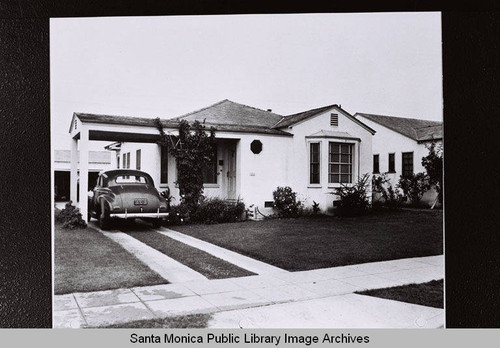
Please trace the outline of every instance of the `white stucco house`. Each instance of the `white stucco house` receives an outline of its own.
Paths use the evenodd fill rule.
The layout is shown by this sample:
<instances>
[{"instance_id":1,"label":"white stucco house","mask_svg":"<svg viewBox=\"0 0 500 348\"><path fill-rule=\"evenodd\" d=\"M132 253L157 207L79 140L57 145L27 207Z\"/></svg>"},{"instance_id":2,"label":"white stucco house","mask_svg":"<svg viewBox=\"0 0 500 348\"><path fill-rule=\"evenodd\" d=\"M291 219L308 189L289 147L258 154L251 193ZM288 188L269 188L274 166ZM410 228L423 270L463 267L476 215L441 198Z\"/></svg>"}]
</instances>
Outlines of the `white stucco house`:
<instances>
[{"instance_id":1,"label":"white stucco house","mask_svg":"<svg viewBox=\"0 0 500 348\"><path fill-rule=\"evenodd\" d=\"M385 173L390 180L391 185L394 186L398 183L400 176L412 173L426 172L421 162L423 157L427 156L429 152L427 147L431 142L442 143L443 139L443 126L442 122L418 119L389 116L379 115L364 113L357 113L353 116L376 131L372 141L373 163L372 173L377 174ZM422 201L429 203L433 202L436 198L436 191L432 189L424 194Z\"/></svg>"},{"instance_id":2,"label":"white stucco house","mask_svg":"<svg viewBox=\"0 0 500 348\"><path fill-rule=\"evenodd\" d=\"M353 183L359 175L372 172L372 138L376 131L335 104L287 116L278 115L270 110L266 111L227 100L223 101L179 117L161 120L165 131L174 136L178 135L178 127L180 120L204 122L206 126L216 128L217 153L204 173L204 195L226 199L240 199L248 206L258 207L261 212L270 213L273 200L273 191L279 186L289 186L295 191L306 206L311 206L313 201L319 202L321 210L327 212L333 208L334 195L328 194L343 183ZM159 134L153 119L132 117L74 113L69 131L73 140L72 155L72 172L76 173L77 149L81 155L80 163L88 163L82 156L88 156L88 142L94 140L107 140L112 142L107 149L116 151L117 167L139 169L150 174L159 190L169 187L175 199L174 203L179 203L179 193L176 187L176 171L175 158L157 144ZM81 215L86 216L87 202L80 202ZM72 197L77 186L72 180Z\"/></svg>"}]
</instances>

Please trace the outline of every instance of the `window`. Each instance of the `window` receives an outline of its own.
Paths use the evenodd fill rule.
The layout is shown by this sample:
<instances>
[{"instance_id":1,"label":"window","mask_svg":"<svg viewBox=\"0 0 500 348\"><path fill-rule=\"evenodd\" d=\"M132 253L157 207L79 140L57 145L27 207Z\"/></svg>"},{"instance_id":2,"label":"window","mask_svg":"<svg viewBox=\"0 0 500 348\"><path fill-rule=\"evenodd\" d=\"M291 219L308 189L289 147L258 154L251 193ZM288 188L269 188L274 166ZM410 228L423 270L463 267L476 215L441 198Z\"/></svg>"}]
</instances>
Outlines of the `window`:
<instances>
[{"instance_id":1,"label":"window","mask_svg":"<svg viewBox=\"0 0 500 348\"><path fill-rule=\"evenodd\" d=\"M136 176L138 175L132 176L124 175L120 175L115 177L115 182L118 184L147 184L148 182L146 178L142 176Z\"/></svg>"},{"instance_id":2,"label":"window","mask_svg":"<svg viewBox=\"0 0 500 348\"><path fill-rule=\"evenodd\" d=\"M130 167L130 153L124 153L123 156L123 168L125 169L129 169Z\"/></svg>"},{"instance_id":3,"label":"window","mask_svg":"<svg viewBox=\"0 0 500 348\"><path fill-rule=\"evenodd\" d=\"M330 125L333 126L338 126L338 114L334 114L332 113L330 117Z\"/></svg>"},{"instance_id":4,"label":"window","mask_svg":"<svg viewBox=\"0 0 500 348\"><path fill-rule=\"evenodd\" d=\"M379 155L377 154L375 155L373 155L373 173L379 173Z\"/></svg>"},{"instance_id":5,"label":"window","mask_svg":"<svg viewBox=\"0 0 500 348\"><path fill-rule=\"evenodd\" d=\"M215 150L210 160L207 164L203 171L203 183L206 184L217 184L217 153Z\"/></svg>"},{"instance_id":6,"label":"window","mask_svg":"<svg viewBox=\"0 0 500 348\"><path fill-rule=\"evenodd\" d=\"M139 149L137 150L136 151L136 169L139 170L141 169L141 150Z\"/></svg>"},{"instance_id":7,"label":"window","mask_svg":"<svg viewBox=\"0 0 500 348\"><path fill-rule=\"evenodd\" d=\"M391 173L395 173L395 155L394 153L390 153L389 156L388 160L389 160L388 168L388 172Z\"/></svg>"},{"instance_id":8,"label":"window","mask_svg":"<svg viewBox=\"0 0 500 348\"><path fill-rule=\"evenodd\" d=\"M411 176L413 173L413 152L405 152L407 153L402 153L402 176L404 177Z\"/></svg>"},{"instance_id":9,"label":"window","mask_svg":"<svg viewBox=\"0 0 500 348\"><path fill-rule=\"evenodd\" d=\"M320 182L320 143L311 143L310 146L310 184L319 184Z\"/></svg>"},{"instance_id":10,"label":"window","mask_svg":"<svg viewBox=\"0 0 500 348\"><path fill-rule=\"evenodd\" d=\"M166 147L162 146L160 147L161 153L161 166L160 183L168 183L168 151Z\"/></svg>"},{"instance_id":11,"label":"window","mask_svg":"<svg viewBox=\"0 0 500 348\"><path fill-rule=\"evenodd\" d=\"M120 168L120 156L116 156L117 160L117 168Z\"/></svg>"},{"instance_id":12,"label":"window","mask_svg":"<svg viewBox=\"0 0 500 348\"><path fill-rule=\"evenodd\" d=\"M353 165L353 144L343 143L329 142L329 183L352 183Z\"/></svg>"}]
</instances>

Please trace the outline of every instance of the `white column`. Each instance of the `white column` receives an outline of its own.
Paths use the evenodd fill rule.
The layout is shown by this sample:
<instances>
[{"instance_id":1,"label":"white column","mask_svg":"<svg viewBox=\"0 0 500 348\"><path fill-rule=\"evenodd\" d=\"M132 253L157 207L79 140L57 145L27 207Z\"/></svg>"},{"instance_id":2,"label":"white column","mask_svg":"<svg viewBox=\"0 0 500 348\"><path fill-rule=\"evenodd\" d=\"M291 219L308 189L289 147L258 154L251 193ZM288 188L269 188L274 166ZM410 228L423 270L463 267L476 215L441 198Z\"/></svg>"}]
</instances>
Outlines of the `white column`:
<instances>
[{"instance_id":1,"label":"white column","mask_svg":"<svg viewBox=\"0 0 500 348\"><path fill-rule=\"evenodd\" d=\"M89 132L88 127L82 126L80 132L80 187L79 199L80 197L79 207L83 220L87 222L88 200L87 192L88 190L88 180L89 158Z\"/></svg>"},{"instance_id":2,"label":"white column","mask_svg":"<svg viewBox=\"0 0 500 348\"><path fill-rule=\"evenodd\" d=\"M77 205L77 185L78 177L77 173L78 169L78 139L71 139L71 152L70 159L71 163L70 170L70 199L73 205Z\"/></svg>"}]
</instances>

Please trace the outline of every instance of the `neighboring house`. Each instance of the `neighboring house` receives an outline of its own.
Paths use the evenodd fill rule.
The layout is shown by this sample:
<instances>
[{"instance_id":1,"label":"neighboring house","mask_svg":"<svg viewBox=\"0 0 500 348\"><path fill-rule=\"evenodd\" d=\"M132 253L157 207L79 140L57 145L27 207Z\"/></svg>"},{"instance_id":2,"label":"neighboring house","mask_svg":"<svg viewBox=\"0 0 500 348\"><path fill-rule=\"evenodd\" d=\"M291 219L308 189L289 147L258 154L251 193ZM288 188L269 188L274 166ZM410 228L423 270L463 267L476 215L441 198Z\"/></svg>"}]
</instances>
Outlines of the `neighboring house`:
<instances>
[{"instance_id":1,"label":"neighboring house","mask_svg":"<svg viewBox=\"0 0 500 348\"><path fill-rule=\"evenodd\" d=\"M54 187L55 201L68 201L70 198L70 184L71 150L54 150L54 158L53 163L54 175ZM117 166L116 165L111 155L112 153L108 151L89 151L88 189L93 188L98 174L102 170L111 169Z\"/></svg>"},{"instance_id":2,"label":"neighboring house","mask_svg":"<svg viewBox=\"0 0 500 348\"><path fill-rule=\"evenodd\" d=\"M205 122L206 127L215 126L216 132L217 153L204 172L204 196L228 199L242 199L246 205L256 207L264 214L272 213L273 191L279 186L289 186L296 192L307 207L311 207L313 201L318 202L323 211L331 211L335 196L328 194L343 183L354 183L358 176L372 171L372 137L375 131L337 105L331 105L288 116L284 116L227 100L176 118L161 120L165 131L175 137L178 133L179 120ZM87 148L89 140L105 140L117 142L109 147L117 152L120 168L135 168L148 172L153 178L158 189L162 190L168 186L175 198L174 204L179 204L180 198L175 183L177 179L175 159L155 142L159 139L154 119L74 113L70 129L74 149L84 138L83 148ZM82 213L87 212L85 202L81 207Z\"/></svg>"},{"instance_id":3,"label":"neighboring house","mask_svg":"<svg viewBox=\"0 0 500 348\"><path fill-rule=\"evenodd\" d=\"M398 183L400 176L414 173L425 172L425 168L422 165L422 157L427 156L429 152L427 147L431 142L442 143L443 139L443 129L442 122L426 120L378 115L363 113L357 113L353 116L377 131L372 140L373 161L373 166L372 173L377 174L386 173L392 184L394 186ZM434 201L436 197L436 192L432 189L423 196L422 200L429 203Z\"/></svg>"}]
</instances>

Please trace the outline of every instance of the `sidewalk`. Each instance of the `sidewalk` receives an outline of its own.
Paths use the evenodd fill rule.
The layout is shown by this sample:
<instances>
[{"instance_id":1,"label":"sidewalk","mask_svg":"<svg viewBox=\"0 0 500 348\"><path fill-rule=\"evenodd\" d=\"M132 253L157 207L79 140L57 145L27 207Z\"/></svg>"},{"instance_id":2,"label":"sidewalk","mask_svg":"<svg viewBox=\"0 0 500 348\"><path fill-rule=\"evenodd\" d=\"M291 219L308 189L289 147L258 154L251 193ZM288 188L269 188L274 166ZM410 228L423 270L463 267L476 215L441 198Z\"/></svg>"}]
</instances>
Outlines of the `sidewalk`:
<instances>
[{"instance_id":1,"label":"sidewalk","mask_svg":"<svg viewBox=\"0 0 500 348\"><path fill-rule=\"evenodd\" d=\"M278 272L246 277L212 280L199 279L172 284L62 295L54 296L54 327L93 327L144 319L149 319L196 313L215 313L209 323L210 327L289 327L341 327L342 323L350 327L416 327L437 327L443 324L444 310L351 294L356 291L416 283L420 283L443 278L443 256L436 256L396 260L297 272ZM289 318L297 318L293 323Z\"/></svg>"}]
</instances>

